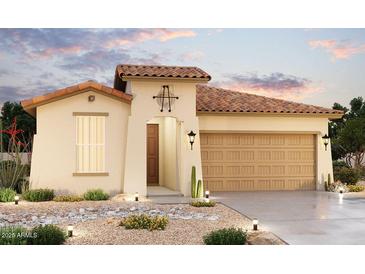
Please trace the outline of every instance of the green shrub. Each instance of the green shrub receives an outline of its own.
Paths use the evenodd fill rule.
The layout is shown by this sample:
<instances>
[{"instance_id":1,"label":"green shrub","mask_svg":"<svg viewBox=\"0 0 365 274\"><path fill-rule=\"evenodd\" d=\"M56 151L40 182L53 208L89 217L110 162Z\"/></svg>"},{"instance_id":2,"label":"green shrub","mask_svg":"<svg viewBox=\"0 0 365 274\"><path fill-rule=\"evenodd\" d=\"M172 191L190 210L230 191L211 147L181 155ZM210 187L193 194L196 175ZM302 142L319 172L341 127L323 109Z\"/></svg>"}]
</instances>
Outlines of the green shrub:
<instances>
[{"instance_id":1,"label":"green shrub","mask_svg":"<svg viewBox=\"0 0 365 274\"><path fill-rule=\"evenodd\" d=\"M207 245L243 245L246 243L247 237L247 232L239 228L223 228L225 229L221 229L213 231L203 237L204 243Z\"/></svg>"},{"instance_id":2,"label":"green shrub","mask_svg":"<svg viewBox=\"0 0 365 274\"><path fill-rule=\"evenodd\" d=\"M12 189L8 188L4 188L0 189L0 202L10 202L14 201L14 197L16 196L16 192Z\"/></svg>"},{"instance_id":3,"label":"green shrub","mask_svg":"<svg viewBox=\"0 0 365 274\"><path fill-rule=\"evenodd\" d=\"M8 226L10 227L0 227L0 245L25 245L27 242L27 238L29 235L29 233L25 228L16 226L17 227Z\"/></svg>"},{"instance_id":4,"label":"green shrub","mask_svg":"<svg viewBox=\"0 0 365 274\"><path fill-rule=\"evenodd\" d=\"M84 200L83 197L82 197L75 195L59 195L61 196L56 196L53 200L53 201L60 202L79 202Z\"/></svg>"},{"instance_id":5,"label":"green shrub","mask_svg":"<svg viewBox=\"0 0 365 274\"><path fill-rule=\"evenodd\" d=\"M345 167L341 167L341 168L334 170L334 176L336 181L338 180L345 184L354 185L358 182L360 178L360 174L358 170L351 168Z\"/></svg>"},{"instance_id":6,"label":"green shrub","mask_svg":"<svg viewBox=\"0 0 365 274\"><path fill-rule=\"evenodd\" d=\"M193 201L189 204L192 206L197 207L214 207L216 204L216 202L211 200L208 201L204 200L195 200L197 201Z\"/></svg>"},{"instance_id":7,"label":"green shrub","mask_svg":"<svg viewBox=\"0 0 365 274\"><path fill-rule=\"evenodd\" d=\"M332 162L333 168L335 170L337 170L343 167L351 168L347 165L347 163L346 162L338 160Z\"/></svg>"},{"instance_id":8,"label":"green shrub","mask_svg":"<svg viewBox=\"0 0 365 274\"><path fill-rule=\"evenodd\" d=\"M64 243L66 239L66 235L64 231L57 226L53 225L46 225L44 226L40 225L35 227L31 230L33 237L27 238L27 244L32 245L59 245Z\"/></svg>"},{"instance_id":9,"label":"green shrub","mask_svg":"<svg viewBox=\"0 0 365 274\"><path fill-rule=\"evenodd\" d=\"M109 197L109 195L102 190L100 189L91 189L86 192L83 197L84 197L85 200L90 200L94 201L103 200L107 200Z\"/></svg>"},{"instance_id":10,"label":"green shrub","mask_svg":"<svg viewBox=\"0 0 365 274\"><path fill-rule=\"evenodd\" d=\"M168 217L164 216L150 216L146 214L143 214L139 215L129 215L129 216L122 219L119 226L123 226L127 229L147 229L151 231L154 230L164 230L168 223Z\"/></svg>"},{"instance_id":11,"label":"green shrub","mask_svg":"<svg viewBox=\"0 0 365 274\"><path fill-rule=\"evenodd\" d=\"M54 196L54 190L48 189L32 189L34 190L29 190L22 194L23 199L28 200L26 201L36 202L45 201L49 201L53 200Z\"/></svg>"},{"instance_id":12,"label":"green shrub","mask_svg":"<svg viewBox=\"0 0 365 274\"><path fill-rule=\"evenodd\" d=\"M15 162L15 160L8 160L0 161L0 187L8 188L17 189L18 187L19 182L27 175L27 168L24 164L23 166L18 158Z\"/></svg>"},{"instance_id":13,"label":"green shrub","mask_svg":"<svg viewBox=\"0 0 365 274\"><path fill-rule=\"evenodd\" d=\"M349 192L360 192L364 191L365 187L364 186L356 185L348 185L347 187Z\"/></svg>"}]
</instances>

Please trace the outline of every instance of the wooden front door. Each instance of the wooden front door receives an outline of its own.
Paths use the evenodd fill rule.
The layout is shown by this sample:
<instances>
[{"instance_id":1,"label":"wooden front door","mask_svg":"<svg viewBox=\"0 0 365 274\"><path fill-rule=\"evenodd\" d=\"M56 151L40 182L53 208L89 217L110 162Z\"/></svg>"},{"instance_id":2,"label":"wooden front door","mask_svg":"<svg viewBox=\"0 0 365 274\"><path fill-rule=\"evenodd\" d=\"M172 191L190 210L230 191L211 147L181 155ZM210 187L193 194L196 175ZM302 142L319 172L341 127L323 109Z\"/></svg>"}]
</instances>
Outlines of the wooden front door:
<instances>
[{"instance_id":1,"label":"wooden front door","mask_svg":"<svg viewBox=\"0 0 365 274\"><path fill-rule=\"evenodd\" d=\"M159 129L159 125L157 124L147 124L147 185L158 185L159 183Z\"/></svg>"}]
</instances>

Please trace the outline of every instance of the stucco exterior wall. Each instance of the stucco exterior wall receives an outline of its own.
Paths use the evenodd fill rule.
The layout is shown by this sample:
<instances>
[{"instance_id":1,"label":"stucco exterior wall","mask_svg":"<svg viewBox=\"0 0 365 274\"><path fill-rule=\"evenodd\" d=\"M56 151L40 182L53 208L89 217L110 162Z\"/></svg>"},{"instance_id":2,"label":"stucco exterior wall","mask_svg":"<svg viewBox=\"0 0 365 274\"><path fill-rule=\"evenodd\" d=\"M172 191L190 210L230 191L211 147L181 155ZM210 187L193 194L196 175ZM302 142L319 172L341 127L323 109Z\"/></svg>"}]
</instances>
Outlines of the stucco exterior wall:
<instances>
[{"instance_id":1,"label":"stucco exterior wall","mask_svg":"<svg viewBox=\"0 0 365 274\"><path fill-rule=\"evenodd\" d=\"M228 115L222 114L224 115L203 115L199 116L199 124L200 132L214 132L218 131L223 132L241 132L276 133L309 133L317 135L317 190L324 190L324 182L326 181L329 173L333 181L332 159L330 143L328 146L326 151L322 140L322 136L328 133L328 118L301 117L289 116L280 117L272 115Z\"/></svg>"},{"instance_id":2,"label":"stucco exterior wall","mask_svg":"<svg viewBox=\"0 0 365 274\"><path fill-rule=\"evenodd\" d=\"M130 90L134 97L131 108L131 114L128 120L128 131L125 174L124 179L124 191L131 194L137 192L144 196L147 192L146 175L146 123L150 120L156 117L172 117L176 118L177 131L176 146L176 154L180 156L176 164L177 182L179 190L185 195L190 195L190 177L192 165L195 165L197 169L197 177L202 178L201 167L199 139L195 142L193 151L190 147L187 134L191 130L198 133L199 128L198 119L196 115L196 83L184 81L154 80L130 80ZM179 96L172 108L171 112L166 111L160 113L160 107L152 97L158 94L162 85L173 85L174 95Z\"/></svg>"},{"instance_id":3,"label":"stucco exterior wall","mask_svg":"<svg viewBox=\"0 0 365 274\"><path fill-rule=\"evenodd\" d=\"M127 121L130 111L130 105L91 91L90 91L44 105L37 108L37 133L34 139L31 174L30 178L31 188L50 188L54 189L59 193L71 193L82 194L87 190L93 188L101 188L105 191L111 194L119 193L123 191L123 185L127 130ZM76 122L72 112L101 112L110 114L106 117L106 138L105 149L106 171L110 174L107 176L72 176L76 169ZM95 102L88 102L88 95L95 95Z\"/></svg>"}]
</instances>

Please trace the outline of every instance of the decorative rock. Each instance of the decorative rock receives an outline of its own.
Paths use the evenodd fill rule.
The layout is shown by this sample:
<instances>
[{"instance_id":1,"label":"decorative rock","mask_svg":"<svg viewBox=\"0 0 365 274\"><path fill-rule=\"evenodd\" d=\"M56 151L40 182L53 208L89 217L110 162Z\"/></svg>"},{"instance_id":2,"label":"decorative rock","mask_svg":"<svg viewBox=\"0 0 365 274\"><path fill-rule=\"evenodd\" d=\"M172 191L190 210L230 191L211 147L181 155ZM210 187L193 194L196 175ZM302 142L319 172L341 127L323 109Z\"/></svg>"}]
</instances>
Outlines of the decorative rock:
<instances>
[{"instance_id":1,"label":"decorative rock","mask_svg":"<svg viewBox=\"0 0 365 274\"><path fill-rule=\"evenodd\" d=\"M81 214L85 213L85 209L84 208L80 208L79 211L80 215Z\"/></svg>"}]
</instances>

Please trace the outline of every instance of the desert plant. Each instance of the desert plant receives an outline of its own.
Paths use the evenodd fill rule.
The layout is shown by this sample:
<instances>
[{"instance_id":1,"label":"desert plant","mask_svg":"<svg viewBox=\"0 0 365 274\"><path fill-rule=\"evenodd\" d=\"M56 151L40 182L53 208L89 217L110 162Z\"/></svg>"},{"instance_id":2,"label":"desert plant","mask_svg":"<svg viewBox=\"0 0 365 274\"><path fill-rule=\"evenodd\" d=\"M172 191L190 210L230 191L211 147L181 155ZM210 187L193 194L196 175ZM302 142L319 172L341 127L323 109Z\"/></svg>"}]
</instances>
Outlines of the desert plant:
<instances>
[{"instance_id":1,"label":"desert plant","mask_svg":"<svg viewBox=\"0 0 365 274\"><path fill-rule=\"evenodd\" d=\"M247 237L247 232L239 228L223 228L225 229L221 229L213 231L203 237L204 243L207 245L243 245L246 243Z\"/></svg>"},{"instance_id":2,"label":"desert plant","mask_svg":"<svg viewBox=\"0 0 365 274\"><path fill-rule=\"evenodd\" d=\"M45 201L49 201L53 200L54 196L54 190L50 189L32 189L34 190L29 190L23 193L22 195L23 199L28 200L26 201L36 202Z\"/></svg>"},{"instance_id":3,"label":"desert plant","mask_svg":"<svg viewBox=\"0 0 365 274\"><path fill-rule=\"evenodd\" d=\"M0 187L9 188L15 189L22 178L26 175L27 169L26 165L22 165L21 162L20 158L18 159L15 158L14 160L9 160L1 161L0 164Z\"/></svg>"},{"instance_id":4,"label":"desert plant","mask_svg":"<svg viewBox=\"0 0 365 274\"><path fill-rule=\"evenodd\" d=\"M86 200L96 201L103 200L108 200L109 196L107 193L106 193L101 189L91 189L84 193L83 198Z\"/></svg>"},{"instance_id":5,"label":"desert plant","mask_svg":"<svg viewBox=\"0 0 365 274\"><path fill-rule=\"evenodd\" d=\"M216 202L211 200L195 200L197 201L193 201L189 204L192 206L197 207L214 207L216 204Z\"/></svg>"},{"instance_id":6,"label":"desert plant","mask_svg":"<svg viewBox=\"0 0 365 274\"><path fill-rule=\"evenodd\" d=\"M365 187L360 185L348 185L347 188L348 186L348 191L351 192L360 192L364 191Z\"/></svg>"},{"instance_id":7,"label":"desert plant","mask_svg":"<svg viewBox=\"0 0 365 274\"><path fill-rule=\"evenodd\" d=\"M198 180L197 189L196 193L197 192L196 198L202 198L203 196L203 184L202 180Z\"/></svg>"},{"instance_id":8,"label":"desert plant","mask_svg":"<svg viewBox=\"0 0 365 274\"><path fill-rule=\"evenodd\" d=\"M58 202L79 202L84 200L83 197L82 197L75 195L60 195L55 197L54 197L53 201Z\"/></svg>"},{"instance_id":9,"label":"desert plant","mask_svg":"<svg viewBox=\"0 0 365 274\"><path fill-rule=\"evenodd\" d=\"M17 226L9 226L7 227L0 227L0 245L25 245L27 242L27 238L29 237L29 233L26 228L21 227Z\"/></svg>"},{"instance_id":10,"label":"desert plant","mask_svg":"<svg viewBox=\"0 0 365 274\"><path fill-rule=\"evenodd\" d=\"M119 226L123 226L127 229L147 229L151 231L154 230L164 230L168 223L168 217L166 216L150 216L146 214L143 214L139 215L130 215L122 219Z\"/></svg>"},{"instance_id":11,"label":"desert plant","mask_svg":"<svg viewBox=\"0 0 365 274\"><path fill-rule=\"evenodd\" d=\"M334 172L335 179L336 181L338 180L345 184L353 185L357 183L358 182L360 178L360 174L358 170L352 168L342 167L335 171Z\"/></svg>"},{"instance_id":12,"label":"desert plant","mask_svg":"<svg viewBox=\"0 0 365 274\"><path fill-rule=\"evenodd\" d=\"M0 202L10 202L14 201L14 197L16 196L16 192L13 189L9 188L4 188L0 189Z\"/></svg>"},{"instance_id":13,"label":"desert plant","mask_svg":"<svg viewBox=\"0 0 365 274\"><path fill-rule=\"evenodd\" d=\"M196 167L194 166L192 166L191 181L191 194L192 198L196 198L196 193L197 195L196 188Z\"/></svg>"},{"instance_id":14,"label":"desert plant","mask_svg":"<svg viewBox=\"0 0 365 274\"><path fill-rule=\"evenodd\" d=\"M35 227L31 230L31 234L35 236L27 238L27 244L32 245L59 245L64 243L66 239L66 235L64 231L57 226L53 225L46 225L44 226L40 225Z\"/></svg>"}]
</instances>

